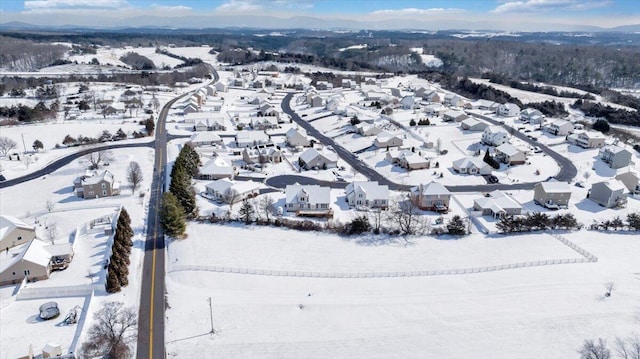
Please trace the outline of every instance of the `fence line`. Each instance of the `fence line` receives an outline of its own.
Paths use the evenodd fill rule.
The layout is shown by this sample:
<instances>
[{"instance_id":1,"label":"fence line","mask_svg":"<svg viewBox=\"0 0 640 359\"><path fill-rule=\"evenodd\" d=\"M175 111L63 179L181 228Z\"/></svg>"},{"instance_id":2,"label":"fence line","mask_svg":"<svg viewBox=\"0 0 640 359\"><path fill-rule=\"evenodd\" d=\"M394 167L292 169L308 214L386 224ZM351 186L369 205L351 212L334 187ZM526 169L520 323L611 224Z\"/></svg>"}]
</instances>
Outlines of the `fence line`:
<instances>
[{"instance_id":1,"label":"fence line","mask_svg":"<svg viewBox=\"0 0 640 359\"><path fill-rule=\"evenodd\" d=\"M91 294L95 290L104 289L104 285L99 282L90 284L71 286L43 287L30 287L24 280L16 296L16 301L49 298L71 297L92 295Z\"/></svg>"},{"instance_id":2,"label":"fence line","mask_svg":"<svg viewBox=\"0 0 640 359\"><path fill-rule=\"evenodd\" d=\"M565 237L558 234L552 231L547 231L550 235L562 243L566 245L581 255L590 262L597 262L598 258L594 255L579 246Z\"/></svg>"},{"instance_id":3,"label":"fence line","mask_svg":"<svg viewBox=\"0 0 640 359\"><path fill-rule=\"evenodd\" d=\"M204 271L222 273L227 273L285 277L300 277L323 278L374 278L397 277L416 277L469 274L499 271L520 268L553 265L581 263L586 263L593 262L590 258L584 257L582 258L575 258L553 259L514 263L499 265L467 268L413 271L366 272L324 272L302 271L291 271L260 269L228 267L220 266L198 265L173 265L169 272L190 271Z\"/></svg>"}]
</instances>

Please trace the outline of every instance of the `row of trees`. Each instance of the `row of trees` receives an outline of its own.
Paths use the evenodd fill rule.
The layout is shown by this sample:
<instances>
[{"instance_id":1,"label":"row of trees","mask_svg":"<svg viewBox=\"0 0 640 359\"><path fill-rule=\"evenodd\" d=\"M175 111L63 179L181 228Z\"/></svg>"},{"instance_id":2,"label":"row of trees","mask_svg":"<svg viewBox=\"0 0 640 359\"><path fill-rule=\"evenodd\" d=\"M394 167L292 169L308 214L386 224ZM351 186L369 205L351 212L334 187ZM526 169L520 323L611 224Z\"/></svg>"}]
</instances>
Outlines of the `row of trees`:
<instances>
[{"instance_id":1,"label":"row of trees","mask_svg":"<svg viewBox=\"0 0 640 359\"><path fill-rule=\"evenodd\" d=\"M191 178L197 174L200 163L200 156L191 145L185 145L182 148L173 166L170 176L171 180L169 190L163 196L160 217L164 229L167 234L174 237L178 237L183 235L186 229L186 218L196 218L198 212L195 197L195 191L191 184Z\"/></svg>"},{"instance_id":2,"label":"row of trees","mask_svg":"<svg viewBox=\"0 0 640 359\"><path fill-rule=\"evenodd\" d=\"M64 138L62 142L63 145L68 146L88 145L91 144L102 143L112 141L118 141L122 140L127 139L127 135L120 127L115 134L111 134L109 130L105 130L97 137L91 137L80 135L78 137L74 137L68 134Z\"/></svg>"},{"instance_id":3,"label":"row of trees","mask_svg":"<svg viewBox=\"0 0 640 359\"><path fill-rule=\"evenodd\" d=\"M122 208L118 219L113 242L111 255L108 267L108 272L106 284L106 292L111 293L119 292L121 288L128 285L128 279L131 249L133 245L132 239L134 233L131 227L131 219L126 209Z\"/></svg>"},{"instance_id":4,"label":"row of trees","mask_svg":"<svg viewBox=\"0 0 640 359\"><path fill-rule=\"evenodd\" d=\"M50 119L54 119L58 110L59 106L58 102L54 102L47 106L42 100L32 107L22 104L7 106L0 106L0 117L6 118L22 122L29 122L40 121Z\"/></svg>"},{"instance_id":5,"label":"row of trees","mask_svg":"<svg viewBox=\"0 0 640 359\"><path fill-rule=\"evenodd\" d=\"M547 213L536 212L534 213L529 213L524 216L506 216L500 219L496 224L498 230L503 233L526 232L550 229L574 229L579 227L578 223L574 216L571 213L557 214L551 218Z\"/></svg>"},{"instance_id":6,"label":"row of trees","mask_svg":"<svg viewBox=\"0 0 640 359\"><path fill-rule=\"evenodd\" d=\"M640 213L629 213L625 219L623 219L619 216L614 217L613 219L601 221L597 223L591 225L590 229L595 230L607 230L611 229L618 230L625 229L631 231L640 231Z\"/></svg>"},{"instance_id":7,"label":"row of trees","mask_svg":"<svg viewBox=\"0 0 640 359\"><path fill-rule=\"evenodd\" d=\"M636 126L640 125L640 112L636 110L634 111L629 111L624 109L614 108L610 106L599 103L578 99L574 103L572 107L580 110L584 112L586 116L597 117L601 117L607 119L610 123Z\"/></svg>"},{"instance_id":8,"label":"row of trees","mask_svg":"<svg viewBox=\"0 0 640 359\"><path fill-rule=\"evenodd\" d=\"M530 92L540 93L558 97L573 98L579 98L595 100L595 97L590 94L585 94L563 90L559 91L551 86L541 86L526 82L510 80L503 76L493 73L488 74L483 74L482 78L487 78L492 83L494 83L508 86L512 88L518 89Z\"/></svg>"},{"instance_id":9,"label":"row of trees","mask_svg":"<svg viewBox=\"0 0 640 359\"><path fill-rule=\"evenodd\" d=\"M637 334L633 334L625 338L617 337L611 350L605 339L600 338L596 341L592 340L585 340L582 346L578 351L581 359L640 359L640 338Z\"/></svg>"}]
</instances>

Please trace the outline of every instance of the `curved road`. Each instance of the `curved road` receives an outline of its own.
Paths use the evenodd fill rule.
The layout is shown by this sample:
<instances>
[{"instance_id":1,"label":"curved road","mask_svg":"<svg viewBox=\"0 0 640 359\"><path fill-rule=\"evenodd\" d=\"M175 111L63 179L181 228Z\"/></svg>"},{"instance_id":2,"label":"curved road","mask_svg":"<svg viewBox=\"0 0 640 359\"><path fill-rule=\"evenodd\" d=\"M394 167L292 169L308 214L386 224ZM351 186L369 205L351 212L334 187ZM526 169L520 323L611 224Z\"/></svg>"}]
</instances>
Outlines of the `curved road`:
<instances>
[{"instance_id":1,"label":"curved road","mask_svg":"<svg viewBox=\"0 0 640 359\"><path fill-rule=\"evenodd\" d=\"M292 110L290 104L291 98L297 93L289 93L283 99L281 104L283 111L309 134L315 137L325 146L332 146L340 158L368 178L388 187L393 190L408 190L414 186L398 184L389 180L363 162L354 154L338 144L332 139L326 136ZM577 170L571 161L544 145L530 139L518 131L514 130L514 135L528 143L539 147L547 154L557 162L560 167L560 171L555 178L559 181L569 181L576 176ZM505 184L462 185L444 186L452 192L489 192L497 189L504 190L532 189L537 182L529 182L525 183ZM273 176L266 180L267 184L274 187L283 188L287 185L296 183L305 184L329 184L333 187L342 188L347 183L319 181L309 177L292 175ZM486 116L472 114L495 125L500 125L509 128Z\"/></svg>"},{"instance_id":2,"label":"curved road","mask_svg":"<svg viewBox=\"0 0 640 359\"><path fill-rule=\"evenodd\" d=\"M137 147L154 147L154 141L150 142L138 143L116 144L101 146L86 148L75 153L73 153L56 160L48 165L41 169L23 176L1 182L0 183L0 188L4 188L35 179L51 173L70 163L76 159L96 151Z\"/></svg>"}]
</instances>

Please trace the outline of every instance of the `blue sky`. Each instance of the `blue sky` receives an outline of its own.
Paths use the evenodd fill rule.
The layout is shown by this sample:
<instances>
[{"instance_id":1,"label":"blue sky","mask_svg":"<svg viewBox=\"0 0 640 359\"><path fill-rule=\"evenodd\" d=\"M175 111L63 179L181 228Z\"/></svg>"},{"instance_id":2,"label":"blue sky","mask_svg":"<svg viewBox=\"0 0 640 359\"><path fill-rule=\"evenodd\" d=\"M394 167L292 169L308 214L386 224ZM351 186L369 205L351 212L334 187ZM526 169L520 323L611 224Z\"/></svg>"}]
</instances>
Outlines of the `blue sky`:
<instances>
[{"instance_id":1,"label":"blue sky","mask_svg":"<svg viewBox=\"0 0 640 359\"><path fill-rule=\"evenodd\" d=\"M123 19L140 16L170 17L240 15L244 16L267 15L281 17L290 17L300 15L329 19L344 19L370 23L380 22L391 19L400 23L405 19L425 23L433 22L446 27L446 20L455 26L468 23L483 26L494 24L499 27L512 27L516 29L525 24L536 24L542 30L555 24L590 25L605 27L634 24L640 24L640 0L1 0L0 5L0 22L21 21L41 24L79 24L87 19L77 18L85 15L93 17L92 23L101 26L106 26L114 19Z\"/></svg>"}]
</instances>

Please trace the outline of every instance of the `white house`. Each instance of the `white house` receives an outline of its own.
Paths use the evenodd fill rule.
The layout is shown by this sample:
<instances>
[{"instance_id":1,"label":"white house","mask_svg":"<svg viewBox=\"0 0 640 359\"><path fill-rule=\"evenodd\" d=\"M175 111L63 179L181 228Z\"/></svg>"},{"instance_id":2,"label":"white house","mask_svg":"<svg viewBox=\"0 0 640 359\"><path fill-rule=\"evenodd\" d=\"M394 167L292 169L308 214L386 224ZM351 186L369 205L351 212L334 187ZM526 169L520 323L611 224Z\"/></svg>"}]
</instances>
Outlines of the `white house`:
<instances>
[{"instance_id":1,"label":"white house","mask_svg":"<svg viewBox=\"0 0 640 359\"><path fill-rule=\"evenodd\" d=\"M430 160L421 156L414 152L407 150L402 150L400 151L391 151L387 152L386 156L386 160L401 167L405 168L409 170L416 170L421 169L430 168Z\"/></svg>"},{"instance_id":2,"label":"white house","mask_svg":"<svg viewBox=\"0 0 640 359\"><path fill-rule=\"evenodd\" d=\"M438 116L445 111L445 107L438 103L434 104L432 104L425 106L425 110L424 108L426 114L432 116Z\"/></svg>"},{"instance_id":3,"label":"white house","mask_svg":"<svg viewBox=\"0 0 640 359\"><path fill-rule=\"evenodd\" d=\"M280 150L274 146L267 146L260 145L252 147L245 147L242 152L242 157L245 162L249 164L258 163L278 163L282 162L283 156L281 150Z\"/></svg>"},{"instance_id":4,"label":"white house","mask_svg":"<svg viewBox=\"0 0 640 359\"><path fill-rule=\"evenodd\" d=\"M224 178L209 183L205 186L207 194L220 202L230 202L234 203L239 202L247 198L253 197L259 194L261 183L250 181L234 181Z\"/></svg>"},{"instance_id":5,"label":"white house","mask_svg":"<svg viewBox=\"0 0 640 359\"><path fill-rule=\"evenodd\" d=\"M491 174L492 168L479 157L465 157L455 161L454 160L452 164L455 171L462 174L481 175L486 175Z\"/></svg>"},{"instance_id":6,"label":"white house","mask_svg":"<svg viewBox=\"0 0 640 359\"><path fill-rule=\"evenodd\" d=\"M314 169L326 169L333 168L337 167L337 157L334 153L330 153L326 152L322 153L313 148L309 148L302 153L299 157L299 163L300 167L307 170Z\"/></svg>"},{"instance_id":7,"label":"white house","mask_svg":"<svg viewBox=\"0 0 640 359\"><path fill-rule=\"evenodd\" d=\"M218 156L217 158L210 160L203 165L199 170L199 178L211 180L225 178L234 178L234 171L233 166Z\"/></svg>"},{"instance_id":8,"label":"white house","mask_svg":"<svg viewBox=\"0 0 640 359\"><path fill-rule=\"evenodd\" d=\"M488 126L483 132L481 142L487 145L494 146L498 146L504 143L508 142L508 136L507 130L500 126Z\"/></svg>"},{"instance_id":9,"label":"white house","mask_svg":"<svg viewBox=\"0 0 640 359\"><path fill-rule=\"evenodd\" d=\"M447 93L444 98L444 104L454 107L458 107L462 106L463 102L463 98L457 94Z\"/></svg>"},{"instance_id":10,"label":"white house","mask_svg":"<svg viewBox=\"0 0 640 359\"><path fill-rule=\"evenodd\" d=\"M355 181L349 184L348 184L345 190L347 203L348 202L351 207L379 208L386 209L389 203L389 190L387 185L379 185L378 182L372 181Z\"/></svg>"},{"instance_id":11,"label":"white house","mask_svg":"<svg viewBox=\"0 0 640 359\"><path fill-rule=\"evenodd\" d=\"M5 249L26 243L36 237L36 230L34 225L28 225L18 218L6 215L0 215L0 251L4 251Z\"/></svg>"},{"instance_id":12,"label":"white house","mask_svg":"<svg viewBox=\"0 0 640 359\"><path fill-rule=\"evenodd\" d=\"M239 131L236 133L235 140L236 146L240 148L245 147L249 147L259 145L269 144L271 142L270 138L267 134L262 131Z\"/></svg>"},{"instance_id":13,"label":"white house","mask_svg":"<svg viewBox=\"0 0 640 359\"><path fill-rule=\"evenodd\" d=\"M580 133L569 135L567 139L569 143L571 143L586 149L595 148L602 148L605 144L606 136L602 133L598 131L588 131Z\"/></svg>"},{"instance_id":14,"label":"white house","mask_svg":"<svg viewBox=\"0 0 640 359\"><path fill-rule=\"evenodd\" d=\"M488 126L488 124L475 118L471 117L461 121L460 125L463 130L474 131L484 131Z\"/></svg>"},{"instance_id":15,"label":"white house","mask_svg":"<svg viewBox=\"0 0 640 359\"><path fill-rule=\"evenodd\" d=\"M505 103L507 104L502 104L498 106L496 113L500 116L507 117L511 117L518 116L520 113L520 107L515 104L511 103Z\"/></svg>"},{"instance_id":16,"label":"white house","mask_svg":"<svg viewBox=\"0 0 640 359\"><path fill-rule=\"evenodd\" d=\"M355 125L355 128L358 133L362 136L372 136L377 135L382 132L382 129L374 125L369 124L365 122L361 122L361 123Z\"/></svg>"},{"instance_id":17,"label":"white house","mask_svg":"<svg viewBox=\"0 0 640 359\"><path fill-rule=\"evenodd\" d=\"M512 215L520 215L522 212L522 206L514 199L509 195L499 190L495 190L486 197L479 198L474 200L473 211L481 211L483 215L492 215L494 218Z\"/></svg>"},{"instance_id":18,"label":"white house","mask_svg":"<svg viewBox=\"0 0 640 359\"><path fill-rule=\"evenodd\" d=\"M524 152L518 148L508 143L504 143L496 148L496 157L498 161L511 165L522 164L526 163L526 156Z\"/></svg>"},{"instance_id":19,"label":"white house","mask_svg":"<svg viewBox=\"0 0 640 359\"><path fill-rule=\"evenodd\" d=\"M306 147L310 146L311 141L309 139L305 130L301 128L290 128L286 133L285 138L286 136L286 142L288 146L295 147L301 146L302 147Z\"/></svg>"},{"instance_id":20,"label":"white house","mask_svg":"<svg viewBox=\"0 0 640 359\"><path fill-rule=\"evenodd\" d=\"M331 208L330 204L331 200L330 191L330 187L322 187L318 185L303 185L295 184L293 185L287 185L285 189L286 196L285 203L285 208L287 212L295 212L300 216L325 216L331 214Z\"/></svg>"},{"instance_id":21,"label":"white house","mask_svg":"<svg viewBox=\"0 0 640 359\"><path fill-rule=\"evenodd\" d=\"M447 110L449 111L444 112L442 116L444 122L452 121L459 122L469 118L467 114L462 111L454 110Z\"/></svg>"},{"instance_id":22,"label":"white house","mask_svg":"<svg viewBox=\"0 0 640 359\"><path fill-rule=\"evenodd\" d=\"M193 134L190 138L189 142L196 147L221 145L222 141L221 137L217 133L206 131L208 132L198 132Z\"/></svg>"},{"instance_id":23,"label":"white house","mask_svg":"<svg viewBox=\"0 0 640 359\"><path fill-rule=\"evenodd\" d=\"M570 121L564 120L556 120L548 125L545 129L548 133L559 136L566 136L571 133L574 129L574 125Z\"/></svg>"},{"instance_id":24,"label":"white house","mask_svg":"<svg viewBox=\"0 0 640 359\"><path fill-rule=\"evenodd\" d=\"M385 131L381 131L383 132L378 133L374 141L374 145L379 148L395 147L399 147L403 145L403 140L401 137L392 134Z\"/></svg>"},{"instance_id":25,"label":"white house","mask_svg":"<svg viewBox=\"0 0 640 359\"><path fill-rule=\"evenodd\" d=\"M544 120L544 115L539 110L532 108L526 108L520 112L520 120L524 122L527 122L531 124L539 124L543 122Z\"/></svg>"}]
</instances>

